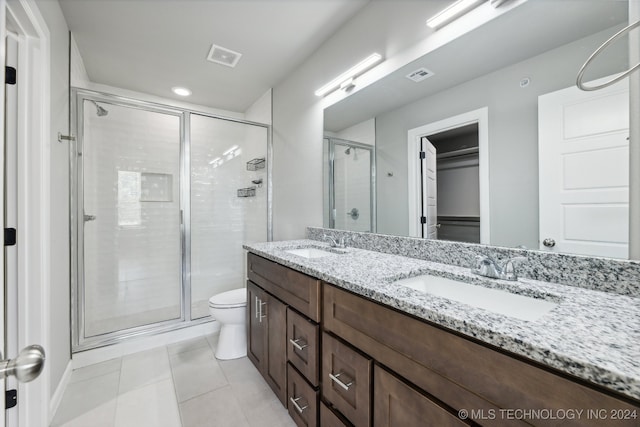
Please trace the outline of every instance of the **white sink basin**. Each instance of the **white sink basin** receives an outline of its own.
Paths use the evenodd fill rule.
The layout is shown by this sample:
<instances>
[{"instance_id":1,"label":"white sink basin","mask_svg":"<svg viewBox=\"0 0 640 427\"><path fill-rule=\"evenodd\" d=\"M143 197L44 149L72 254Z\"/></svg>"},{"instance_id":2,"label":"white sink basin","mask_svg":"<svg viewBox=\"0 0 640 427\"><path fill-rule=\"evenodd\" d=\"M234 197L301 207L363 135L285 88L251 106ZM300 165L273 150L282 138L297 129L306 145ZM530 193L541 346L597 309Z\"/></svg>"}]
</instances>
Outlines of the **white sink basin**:
<instances>
[{"instance_id":1,"label":"white sink basin","mask_svg":"<svg viewBox=\"0 0 640 427\"><path fill-rule=\"evenodd\" d=\"M393 282L396 284L414 289L418 291L445 298L503 315L527 321L535 321L555 308L559 304L540 299L516 294L501 290L488 288L478 285L474 285L438 276L424 275Z\"/></svg>"},{"instance_id":2,"label":"white sink basin","mask_svg":"<svg viewBox=\"0 0 640 427\"><path fill-rule=\"evenodd\" d=\"M316 258L320 258L333 255L337 253L313 247L309 247L305 248L292 249L284 250L284 252L306 258L312 259Z\"/></svg>"}]
</instances>

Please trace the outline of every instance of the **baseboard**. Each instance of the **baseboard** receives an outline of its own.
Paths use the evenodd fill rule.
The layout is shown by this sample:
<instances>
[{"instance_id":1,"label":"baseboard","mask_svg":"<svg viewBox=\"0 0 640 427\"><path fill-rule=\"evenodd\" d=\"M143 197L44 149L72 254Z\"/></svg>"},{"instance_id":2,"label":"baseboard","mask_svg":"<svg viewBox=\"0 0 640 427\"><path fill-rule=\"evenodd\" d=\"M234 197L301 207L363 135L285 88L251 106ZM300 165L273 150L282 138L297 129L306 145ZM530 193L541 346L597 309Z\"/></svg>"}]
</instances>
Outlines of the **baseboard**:
<instances>
[{"instance_id":1,"label":"baseboard","mask_svg":"<svg viewBox=\"0 0 640 427\"><path fill-rule=\"evenodd\" d=\"M51 397L49 403L48 425L52 422L56 412L62 400L65 391L70 381L73 370L73 360L69 360L62 377L58 384L55 391Z\"/></svg>"},{"instance_id":2,"label":"baseboard","mask_svg":"<svg viewBox=\"0 0 640 427\"><path fill-rule=\"evenodd\" d=\"M99 348L79 352L72 355L73 365L74 369L80 368L130 354L155 348L181 341L202 336L210 335L218 332L220 328L219 322L214 321L201 324L163 333L147 336L143 336Z\"/></svg>"}]
</instances>

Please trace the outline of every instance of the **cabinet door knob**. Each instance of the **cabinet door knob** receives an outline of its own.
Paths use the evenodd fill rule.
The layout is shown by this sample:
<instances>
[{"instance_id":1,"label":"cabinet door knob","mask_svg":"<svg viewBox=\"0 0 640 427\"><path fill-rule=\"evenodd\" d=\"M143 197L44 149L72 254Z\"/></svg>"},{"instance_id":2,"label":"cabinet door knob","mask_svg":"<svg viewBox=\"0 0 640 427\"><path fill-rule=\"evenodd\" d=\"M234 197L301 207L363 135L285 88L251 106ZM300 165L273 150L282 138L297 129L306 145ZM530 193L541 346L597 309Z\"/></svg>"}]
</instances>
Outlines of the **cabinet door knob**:
<instances>
[{"instance_id":1,"label":"cabinet door knob","mask_svg":"<svg viewBox=\"0 0 640 427\"><path fill-rule=\"evenodd\" d=\"M554 239L548 238L547 238L543 240L543 245L546 247L554 247L556 243Z\"/></svg>"},{"instance_id":2,"label":"cabinet door knob","mask_svg":"<svg viewBox=\"0 0 640 427\"><path fill-rule=\"evenodd\" d=\"M300 339L291 339L289 340L292 345L298 350L301 351L305 349L308 345L303 339L299 338ZM302 345L298 343L302 341Z\"/></svg>"},{"instance_id":3,"label":"cabinet door knob","mask_svg":"<svg viewBox=\"0 0 640 427\"><path fill-rule=\"evenodd\" d=\"M348 391L350 386L353 385L354 381L350 381L346 383L341 380L340 376L344 374L342 372L337 374L330 373L329 375L330 379L342 388L347 391Z\"/></svg>"},{"instance_id":4,"label":"cabinet door knob","mask_svg":"<svg viewBox=\"0 0 640 427\"><path fill-rule=\"evenodd\" d=\"M309 406L307 405L301 407L298 403L298 401L303 397L293 398L295 397L290 397L290 401L293 405L297 412L298 412L301 414L302 414L304 410Z\"/></svg>"}]
</instances>

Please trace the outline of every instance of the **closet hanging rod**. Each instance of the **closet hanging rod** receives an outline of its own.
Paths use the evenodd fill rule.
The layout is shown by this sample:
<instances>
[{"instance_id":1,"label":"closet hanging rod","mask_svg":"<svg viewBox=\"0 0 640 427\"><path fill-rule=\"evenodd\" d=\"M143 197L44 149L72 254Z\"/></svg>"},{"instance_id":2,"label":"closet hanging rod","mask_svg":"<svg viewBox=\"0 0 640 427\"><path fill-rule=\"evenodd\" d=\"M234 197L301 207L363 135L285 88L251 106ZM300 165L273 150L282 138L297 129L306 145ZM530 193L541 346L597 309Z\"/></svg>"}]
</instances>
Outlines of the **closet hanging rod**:
<instances>
[{"instance_id":1,"label":"closet hanging rod","mask_svg":"<svg viewBox=\"0 0 640 427\"><path fill-rule=\"evenodd\" d=\"M581 68L576 79L576 86L583 91L593 91L605 88L623 79L640 67L640 63L639 63L617 76L599 85L593 86L585 86L582 80L587 67L598 55L612 43L621 36L632 30L640 25L640 20L622 29L607 40L590 56Z\"/></svg>"}]
</instances>

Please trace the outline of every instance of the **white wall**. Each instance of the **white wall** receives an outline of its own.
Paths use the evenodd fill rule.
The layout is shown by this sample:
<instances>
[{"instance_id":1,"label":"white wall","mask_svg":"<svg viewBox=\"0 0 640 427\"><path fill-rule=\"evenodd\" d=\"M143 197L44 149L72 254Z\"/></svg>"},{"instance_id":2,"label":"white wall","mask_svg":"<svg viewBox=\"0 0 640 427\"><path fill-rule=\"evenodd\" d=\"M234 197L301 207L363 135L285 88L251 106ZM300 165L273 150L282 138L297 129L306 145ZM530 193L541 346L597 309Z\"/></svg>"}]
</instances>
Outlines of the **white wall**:
<instances>
[{"instance_id":1,"label":"white wall","mask_svg":"<svg viewBox=\"0 0 640 427\"><path fill-rule=\"evenodd\" d=\"M343 139L370 145L375 145L375 118L372 118L337 132L331 133L332 136Z\"/></svg>"},{"instance_id":2,"label":"white wall","mask_svg":"<svg viewBox=\"0 0 640 427\"><path fill-rule=\"evenodd\" d=\"M50 47L51 69L50 82L51 92L50 96L51 132L50 140L51 158L51 175L50 179L51 193L50 215L51 219L51 248L50 335L50 348L46 349L50 375L50 394L54 393L62 377L70 359L70 316L69 254L69 143L57 143L57 132L69 135L68 114L68 79L69 73L68 56L68 28L64 17L57 1L36 0L36 4L44 19L50 32Z\"/></svg>"}]
</instances>

